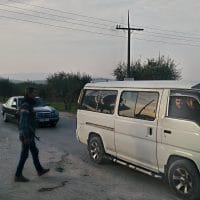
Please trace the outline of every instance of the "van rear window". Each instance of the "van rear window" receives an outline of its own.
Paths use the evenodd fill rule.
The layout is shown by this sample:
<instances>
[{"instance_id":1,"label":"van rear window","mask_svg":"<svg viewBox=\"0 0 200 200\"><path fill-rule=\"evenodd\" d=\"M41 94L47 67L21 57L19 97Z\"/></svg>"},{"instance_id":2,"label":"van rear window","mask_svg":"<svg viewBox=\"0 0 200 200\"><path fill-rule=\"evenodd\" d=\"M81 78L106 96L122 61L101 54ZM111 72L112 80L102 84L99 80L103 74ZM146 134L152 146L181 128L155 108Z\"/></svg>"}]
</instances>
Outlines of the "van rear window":
<instances>
[{"instance_id":1,"label":"van rear window","mask_svg":"<svg viewBox=\"0 0 200 200\"><path fill-rule=\"evenodd\" d=\"M81 104L79 107L79 109L90 111L103 113L108 114L113 114L114 112L115 105L116 103L117 91L111 90L95 90L87 89L89 90L85 90L84 93Z\"/></svg>"}]
</instances>

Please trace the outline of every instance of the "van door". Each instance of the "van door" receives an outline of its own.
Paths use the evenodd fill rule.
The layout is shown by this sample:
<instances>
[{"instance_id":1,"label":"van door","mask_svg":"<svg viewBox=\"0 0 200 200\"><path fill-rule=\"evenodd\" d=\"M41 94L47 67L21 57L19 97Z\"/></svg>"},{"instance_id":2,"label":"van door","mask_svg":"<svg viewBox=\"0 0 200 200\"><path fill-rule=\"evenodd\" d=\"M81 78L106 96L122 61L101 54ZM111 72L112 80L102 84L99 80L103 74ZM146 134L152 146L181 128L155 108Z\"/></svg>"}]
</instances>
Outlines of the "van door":
<instances>
[{"instance_id":1,"label":"van door","mask_svg":"<svg viewBox=\"0 0 200 200\"><path fill-rule=\"evenodd\" d=\"M199 138L200 134L200 91L184 90L171 90L169 94L166 94L166 99L169 95L168 108L166 114L161 121L160 124L161 129L159 131L162 136L162 148L159 148L159 152L158 156L159 160L159 164L162 168L166 163L169 155L179 155L186 158L188 157L194 160L193 152L200 152Z\"/></svg>"},{"instance_id":2,"label":"van door","mask_svg":"<svg viewBox=\"0 0 200 200\"><path fill-rule=\"evenodd\" d=\"M117 157L119 159L121 159L139 166L147 168L154 171L158 171L157 158L157 154L156 150L157 146L157 120L159 104L160 104L159 100L163 90L155 90L147 91L149 90L143 91L122 91L118 108L118 113L115 119L115 141Z\"/></svg>"}]
</instances>

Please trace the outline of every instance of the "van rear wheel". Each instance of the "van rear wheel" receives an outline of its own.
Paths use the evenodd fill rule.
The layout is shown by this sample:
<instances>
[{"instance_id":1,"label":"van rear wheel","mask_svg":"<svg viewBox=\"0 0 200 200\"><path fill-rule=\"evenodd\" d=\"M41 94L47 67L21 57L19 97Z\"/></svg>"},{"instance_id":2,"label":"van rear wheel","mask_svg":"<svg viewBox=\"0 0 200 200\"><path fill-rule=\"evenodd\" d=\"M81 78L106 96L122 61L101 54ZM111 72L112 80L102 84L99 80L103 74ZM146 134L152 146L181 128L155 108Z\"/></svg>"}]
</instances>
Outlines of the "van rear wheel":
<instances>
[{"instance_id":1,"label":"van rear wheel","mask_svg":"<svg viewBox=\"0 0 200 200\"><path fill-rule=\"evenodd\" d=\"M103 144L101 139L99 138L101 137L96 136L92 136L89 140L88 145L88 149L91 160L96 163L99 164L103 163L105 156L105 152Z\"/></svg>"},{"instance_id":2,"label":"van rear wheel","mask_svg":"<svg viewBox=\"0 0 200 200\"><path fill-rule=\"evenodd\" d=\"M168 172L168 178L169 184L172 190L179 196L185 199L195 200L200 198L200 176L198 171L196 167L191 161L183 159L179 160L177 160L170 165Z\"/></svg>"}]
</instances>

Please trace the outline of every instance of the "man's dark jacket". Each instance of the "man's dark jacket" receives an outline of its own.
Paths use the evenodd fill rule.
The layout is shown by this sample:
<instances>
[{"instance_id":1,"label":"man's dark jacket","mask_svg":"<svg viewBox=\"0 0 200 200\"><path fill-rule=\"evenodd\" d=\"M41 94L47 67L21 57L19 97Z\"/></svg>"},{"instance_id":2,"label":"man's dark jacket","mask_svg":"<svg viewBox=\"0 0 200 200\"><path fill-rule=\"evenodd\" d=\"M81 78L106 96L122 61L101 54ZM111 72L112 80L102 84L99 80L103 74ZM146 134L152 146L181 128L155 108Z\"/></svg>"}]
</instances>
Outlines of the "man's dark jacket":
<instances>
[{"instance_id":1,"label":"man's dark jacket","mask_svg":"<svg viewBox=\"0 0 200 200\"><path fill-rule=\"evenodd\" d=\"M23 139L34 139L35 135L36 125L35 119L35 115L33 109L34 104L34 100L33 100L29 98L25 98L20 108L20 115L19 126L19 130L20 138Z\"/></svg>"}]
</instances>

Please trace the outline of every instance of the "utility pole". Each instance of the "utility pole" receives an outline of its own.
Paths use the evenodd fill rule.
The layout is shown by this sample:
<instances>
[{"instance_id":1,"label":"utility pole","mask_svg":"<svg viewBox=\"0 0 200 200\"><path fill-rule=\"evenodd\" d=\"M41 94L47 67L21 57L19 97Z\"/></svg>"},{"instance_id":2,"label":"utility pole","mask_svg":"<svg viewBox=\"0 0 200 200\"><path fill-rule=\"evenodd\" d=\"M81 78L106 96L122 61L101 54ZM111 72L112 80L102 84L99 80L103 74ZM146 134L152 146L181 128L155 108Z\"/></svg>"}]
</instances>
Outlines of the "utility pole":
<instances>
[{"instance_id":1,"label":"utility pole","mask_svg":"<svg viewBox=\"0 0 200 200\"><path fill-rule=\"evenodd\" d=\"M125 30L129 31L128 32L128 48L127 63L127 78L130 78L130 54L131 38L131 34L132 32L130 31L142 31L145 29L137 28L131 28L130 25L129 14L129 10L128 12L128 27L126 28L122 27L119 25L116 26L116 29Z\"/></svg>"}]
</instances>

